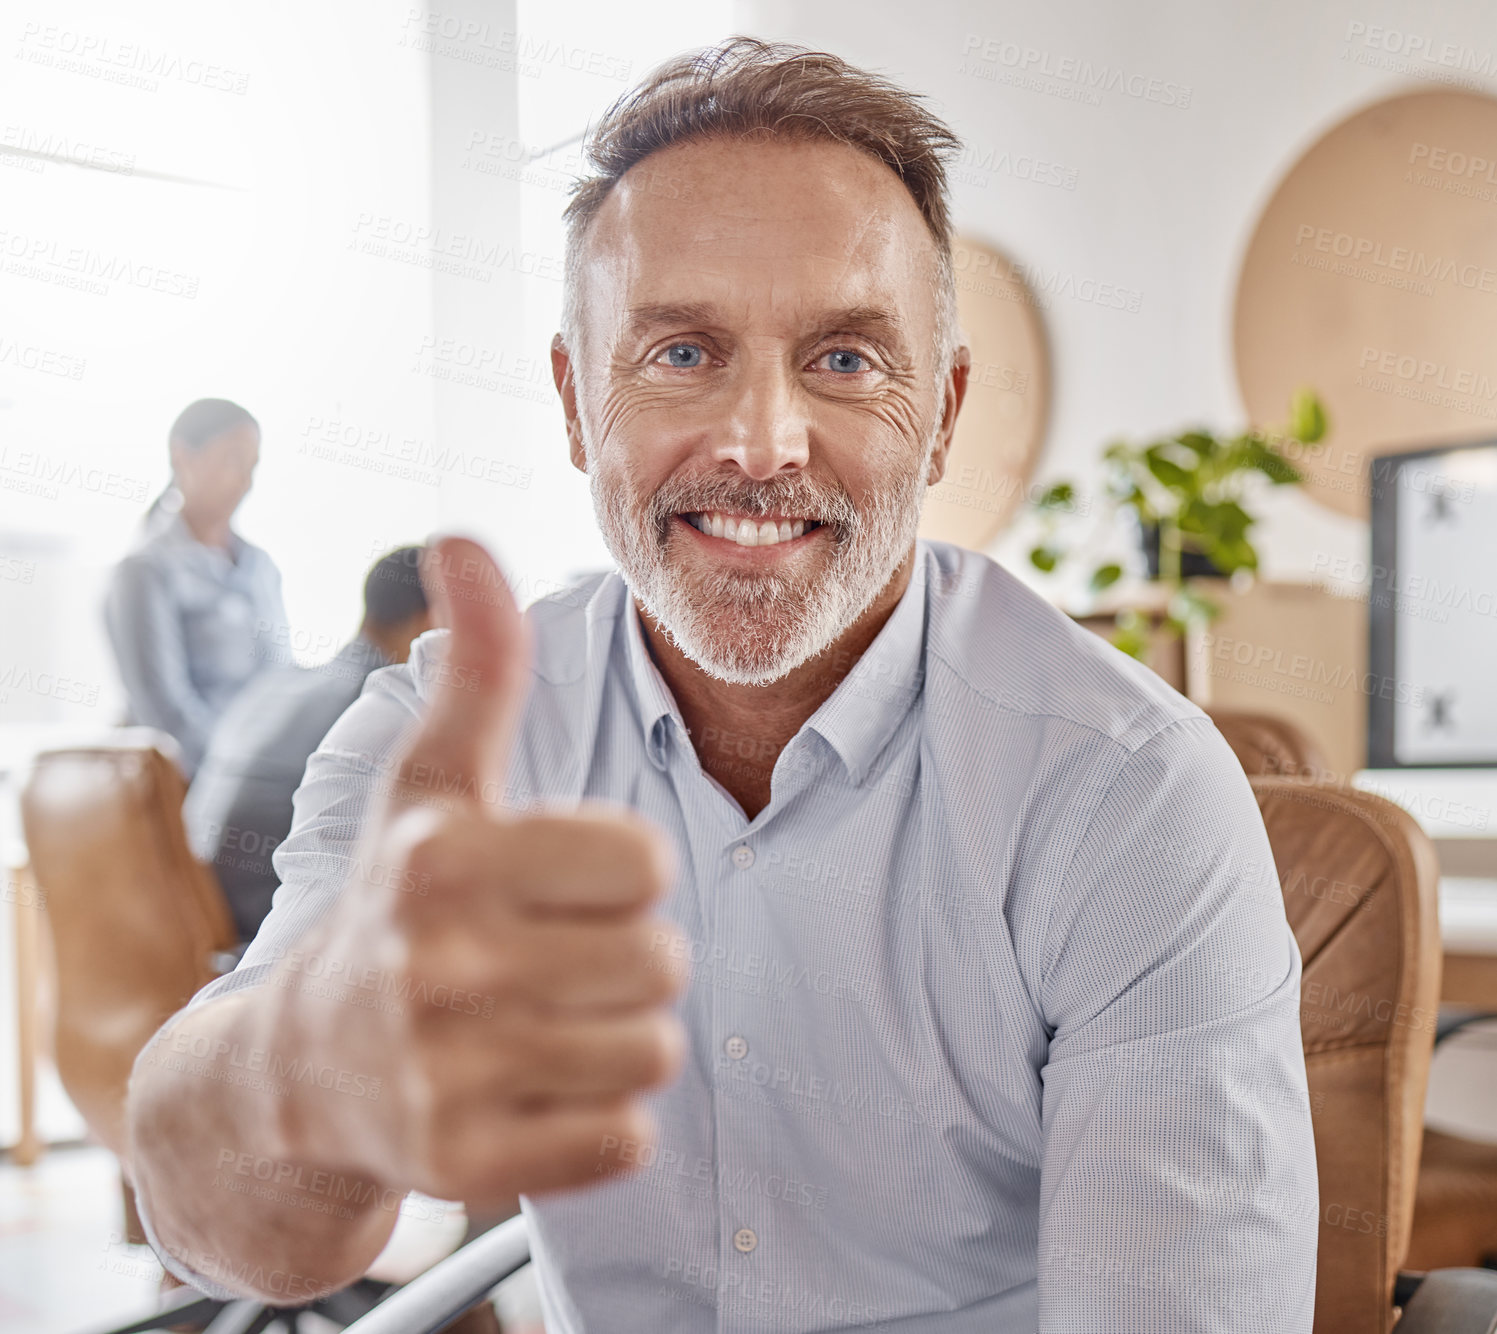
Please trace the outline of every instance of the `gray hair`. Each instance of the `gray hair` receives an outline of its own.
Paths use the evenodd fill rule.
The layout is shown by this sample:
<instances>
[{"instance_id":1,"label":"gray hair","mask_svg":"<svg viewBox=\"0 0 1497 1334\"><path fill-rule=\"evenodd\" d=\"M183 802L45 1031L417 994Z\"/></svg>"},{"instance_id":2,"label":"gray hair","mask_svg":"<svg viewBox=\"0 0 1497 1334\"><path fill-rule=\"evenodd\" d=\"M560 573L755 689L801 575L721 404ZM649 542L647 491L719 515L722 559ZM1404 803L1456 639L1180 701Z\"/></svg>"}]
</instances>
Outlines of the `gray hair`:
<instances>
[{"instance_id":1,"label":"gray hair","mask_svg":"<svg viewBox=\"0 0 1497 1334\"><path fill-rule=\"evenodd\" d=\"M692 139L769 137L842 143L878 158L897 174L919 208L936 246L937 264L932 277L937 313L933 359L944 374L960 342L945 159L960 148L960 140L938 119L919 105L921 98L876 75L855 68L832 54L737 35L717 46L677 57L656 68L641 85L617 99L590 133L583 155L595 174L577 180L566 210L562 337L575 354L580 349L581 303L579 276L590 226L614 185L635 165L654 152Z\"/></svg>"}]
</instances>

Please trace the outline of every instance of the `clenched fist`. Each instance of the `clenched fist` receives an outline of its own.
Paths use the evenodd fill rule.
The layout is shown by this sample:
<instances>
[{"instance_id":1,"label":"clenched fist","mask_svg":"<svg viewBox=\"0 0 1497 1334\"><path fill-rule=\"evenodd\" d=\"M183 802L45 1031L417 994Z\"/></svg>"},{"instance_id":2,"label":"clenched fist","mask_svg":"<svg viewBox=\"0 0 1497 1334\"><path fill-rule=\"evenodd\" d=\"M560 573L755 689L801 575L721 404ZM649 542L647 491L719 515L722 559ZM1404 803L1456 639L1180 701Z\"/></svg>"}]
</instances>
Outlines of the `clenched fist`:
<instances>
[{"instance_id":1,"label":"clenched fist","mask_svg":"<svg viewBox=\"0 0 1497 1334\"><path fill-rule=\"evenodd\" d=\"M445 656L430 689L429 705L392 781L369 810L353 880L317 931L280 966L276 1032L296 1049L379 1080L380 1097L360 1101L319 1091L287 1101L283 1133L286 1155L293 1160L346 1163L395 1186L481 1207L626 1169L615 1146L650 1141L653 1131L637 1095L674 1077L684 1056L685 1034L670 1009L681 975L667 964L678 933L651 912L673 874L673 854L664 834L625 808L585 807L574 814L511 817L483 796L504 790L511 743L530 679L528 628L490 556L475 543L455 538L438 543L424 577L450 625ZM360 1003L356 987L309 987L310 959L324 975L373 977L392 1005Z\"/></svg>"}]
</instances>

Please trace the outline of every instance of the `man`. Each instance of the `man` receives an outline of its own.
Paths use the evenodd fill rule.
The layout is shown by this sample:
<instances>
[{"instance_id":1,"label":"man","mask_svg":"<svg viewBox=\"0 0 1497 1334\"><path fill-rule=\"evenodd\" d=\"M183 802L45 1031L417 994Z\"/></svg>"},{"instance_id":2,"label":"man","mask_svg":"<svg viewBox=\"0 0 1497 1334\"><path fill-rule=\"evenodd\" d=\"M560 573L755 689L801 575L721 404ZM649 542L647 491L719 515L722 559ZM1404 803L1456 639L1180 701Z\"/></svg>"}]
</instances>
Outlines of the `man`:
<instances>
[{"instance_id":1,"label":"man","mask_svg":"<svg viewBox=\"0 0 1497 1334\"><path fill-rule=\"evenodd\" d=\"M143 1212L167 1263L234 1292L349 1282L381 1247L403 1191L484 1203L521 1190L551 1334L677 1330L1309 1331L1316 1231L1313 1145L1297 1016L1299 967L1251 790L1224 742L1197 709L982 557L914 539L922 491L941 476L971 361L956 329L942 158L956 141L907 94L828 55L738 39L661 68L594 129L591 178L570 203L566 317L551 352L574 462L589 475L599 521L620 569L519 614L483 549L455 538L437 546L452 628L418 640L408 668L379 673L309 762L292 835L277 854L278 904L236 973L203 991L140 1059L131 1094L134 1165ZM241 1164L277 1188L230 1201L213 1180ZM331 1195L356 1202L339 1222L324 1209Z\"/></svg>"},{"instance_id":2,"label":"man","mask_svg":"<svg viewBox=\"0 0 1497 1334\"><path fill-rule=\"evenodd\" d=\"M271 856L292 828L294 794L310 756L333 723L360 694L366 677L375 669L408 660L411 642L432 625L419 573L425 547L403 547L385 554L367 573L363 589L364 613L358 632L328 663L311 668L287 667L259 675L238 693L214 729L205 758L184 801L183 815L191 845L198 858L212 862L229 904L240 941L252 940L269 911L278 882Z\"/></svg>"}]
</instances>

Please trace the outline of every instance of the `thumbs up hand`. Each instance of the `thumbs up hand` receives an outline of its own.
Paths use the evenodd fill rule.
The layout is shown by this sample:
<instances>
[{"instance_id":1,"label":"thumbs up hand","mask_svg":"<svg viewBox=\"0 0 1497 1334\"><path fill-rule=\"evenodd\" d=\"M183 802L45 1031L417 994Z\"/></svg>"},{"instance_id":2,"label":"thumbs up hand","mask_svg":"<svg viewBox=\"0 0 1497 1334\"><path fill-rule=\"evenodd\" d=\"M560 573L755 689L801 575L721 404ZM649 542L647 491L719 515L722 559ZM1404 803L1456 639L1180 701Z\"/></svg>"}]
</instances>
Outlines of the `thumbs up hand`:
<instances>
[{"instance_id":1,"label":"thumbs up hand","mask_svg":"<svg viewBox=\"0 0 1497 1334\"><path fill-rule=\"evenodd\" d=\"M488 552L471 541L451 537L437 544L426 579L451 628L423 718L399 762L393 783L368 813L355 878L299 950L303 958L321 956L344 978L372 969L388 1005L370 1005L368 988L345 986L346 996L315 994L282 965L275 1040L292 1054L363 1074L381 1094L363 1100L321 1090L293 1091L284 1115L283 1144L291 1160L348 1164L396 1188L493 1208L522 1193L579 1184L622 1169L654 1135L638 1093L674 1078L685 1052L684 1032L669 1008L681 984L670 962L678 932L650 911L673 876L673 853L663 833L625 808L596 806L565 815L506 816L493 799L505 790L510 751L531 678L529 629Z\"/></svg>"}]
</instances>

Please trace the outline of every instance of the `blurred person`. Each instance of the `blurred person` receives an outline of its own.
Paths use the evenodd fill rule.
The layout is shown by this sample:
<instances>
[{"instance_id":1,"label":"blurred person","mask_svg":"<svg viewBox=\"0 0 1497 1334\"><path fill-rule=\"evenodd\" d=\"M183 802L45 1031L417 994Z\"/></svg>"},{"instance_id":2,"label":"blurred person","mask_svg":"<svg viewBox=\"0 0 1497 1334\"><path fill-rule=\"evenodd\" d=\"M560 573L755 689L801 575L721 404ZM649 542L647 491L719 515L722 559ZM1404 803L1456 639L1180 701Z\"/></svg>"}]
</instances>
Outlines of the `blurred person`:
<instances>
[{"instance_id":1,"label":"blurred person","mask_svg":"<svg viewBox=\"0 0 1497 1334\"><path fill-rule=\"evenodd\" d=\"M105 600L106 625L127 698L126 722L154 727L171 734L181 748L180 762L187 777L197 770L216 719L245 682L284 656L285 615L279 571L267 553L232 530L232 518L250 489L260 447L260 426L246 409L226 399L206 398L189 404L168 432L172 481L148 512L140 542L114 569Z\"/></svg>"},{"instance_id":2,"label":"blurred person","mask_svg":"<svg viewBox=\"0 0 1497 1334\"><path fill-rule=\"evenodd\" d=\"M309 760L271 914L235 972L210 984L165 1025L134 1067L128 1111L141 1217L164 1264L223 1293L259 1292L284 1273L315 1290L357 1278L391 1233L393 1200L410 1191L479 1205L520 1190L550 1334L725 1330L1191 1334L1311 1330L1317 1235L1316 1161L1298 1013L1301 959L1278 892L1255 878L1274 861L1247 777L1202 711L982 555L915 536L925 489L941 479L972 363L958 326L945 165L960 143L913 95L830 54L740 38L663 65L596 122L568 214L563 325L551 353L573 463L585 473L617 569L519 610L488 553L460 537L433 544L450 626L418 640L409 664L378 674ZM274 1199L214 1189L215 1164L275 1174ZM238 1077L250 1052L280 1080ZM352 1218L320 1209L332 1181Z\"/></svg>"},{"instance_id":3,"label":"blurred person","mask_svg":"<svg viewBox=\"0 0 1497 1334\"><path fill-rule=\"evenodd\" d=\"M357 633L328 663L313 667L290 666L259 673L235 696L215 727L204 759L188 791L182 814L194 853L213 864L226 895L241 943L252 939L269 910L278 883L271 856L292 827L294 793L302 779L306 762L331 726L360 693L369 674L379 668L408 661L412 641L433 625L419 574L426 548L413 545L388 552L368 571L363 590L364 614Z\"/></svg>"}]
</instances>

